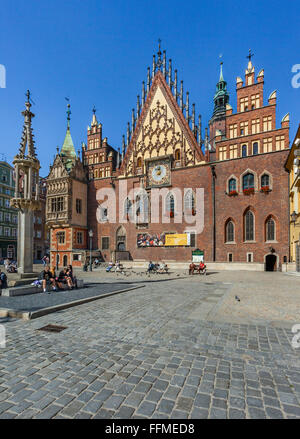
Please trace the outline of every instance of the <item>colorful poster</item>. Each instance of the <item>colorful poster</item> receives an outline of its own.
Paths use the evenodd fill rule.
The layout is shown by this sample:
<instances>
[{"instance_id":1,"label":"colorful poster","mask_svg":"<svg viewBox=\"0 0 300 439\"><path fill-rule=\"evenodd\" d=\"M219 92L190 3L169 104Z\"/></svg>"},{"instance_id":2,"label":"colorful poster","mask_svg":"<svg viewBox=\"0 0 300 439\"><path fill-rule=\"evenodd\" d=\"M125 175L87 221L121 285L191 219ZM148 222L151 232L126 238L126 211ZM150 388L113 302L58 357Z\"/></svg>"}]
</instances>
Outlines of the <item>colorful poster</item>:
<instances>
[{"instance_id":1,"label":"colorful poster","mask_svg":"<svg viewBox=\"0 0 300 439\"><path fill-rule=\"evenodd\" d=\"M149 247L164 246L165 244L165 233L157 234L142 233L137 235L137 246L140 247Z\"/></svg>"},{"instance_id":2,"label":"colorful poster","mask_svg":"<svg viewBox=\"0 0 300 439\"><path fill-rule=\"evenodd\" d=\"M149 233L142 233L137 235L137 246L142 247L171 246L169 247L176 246L190 246L190 234L186 233L187 234L167 234L163 233L159 234Z\"/></svg>"}]
</instances>

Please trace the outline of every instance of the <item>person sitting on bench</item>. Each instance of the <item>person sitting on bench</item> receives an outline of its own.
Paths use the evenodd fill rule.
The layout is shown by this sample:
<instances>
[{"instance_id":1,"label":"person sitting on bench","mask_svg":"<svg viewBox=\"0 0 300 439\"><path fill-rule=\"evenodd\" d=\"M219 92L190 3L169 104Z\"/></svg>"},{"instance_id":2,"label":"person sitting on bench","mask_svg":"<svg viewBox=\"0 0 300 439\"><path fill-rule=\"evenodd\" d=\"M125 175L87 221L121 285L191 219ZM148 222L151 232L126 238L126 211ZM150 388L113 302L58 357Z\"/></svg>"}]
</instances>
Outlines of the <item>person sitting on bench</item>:
<instances>
[{"instance_id":1,"label":"person sitting on bench","mask_svg":"<svg viewBox=\"0 0 300 439\"><path fill-rule=\"evenodd\" d=\"M65 267L59 274L58 279L58 285L60 289L65 289L65 285L67 285L69 289L71 289L73 288L73 284L70 276L68 275L67 270Z\"/></svg>"},{"instance_id":2,"label":"person sitting on bench","mask_svg":"<svg viewBox=\"0 0 300 439\"><path fill-rule=\"evenodd\" d=\"M67 274L71 279L73 286L75 286L77 289L77 279L75 275L74 277L72 265L68 265L67 268Z\"/></svg>"},{"instance_id":3,"label":"person sitting on bench","mask_svg":"<svg viewBox=\"0 0 300 439\"><path fill-rule=\"evenodd\" d=\"M7 282L7 275L3 272L2 272L0 268L0 288L3 289L7 288L8 287Z\"/></svg>"},{"instance_id":4,"label":"person sitting on bench","mask_svg":"<svg viewBox=\"0 0 300 439\"><path fill-rule=\"evenodd\" d=\"M41 276L42 280L43 291L45 294L47 287L47 285L52 285L53 290L55 291L57 290L56 283L53 273L50 270L49 266L45 266L45 268L41 274L43 275Z\"/></svg>"},{"instance_id":5,"label":"person sitting on bench","mask_svg":"<svg viewBox=\"0 0 300 439\"><path fill-rule=\"evenodd\" d=\"M148 266L147 273L149 273L153 271L154 271L155 267L155 266L152 261L150 261Z\"/></svg>"}]
</instances>

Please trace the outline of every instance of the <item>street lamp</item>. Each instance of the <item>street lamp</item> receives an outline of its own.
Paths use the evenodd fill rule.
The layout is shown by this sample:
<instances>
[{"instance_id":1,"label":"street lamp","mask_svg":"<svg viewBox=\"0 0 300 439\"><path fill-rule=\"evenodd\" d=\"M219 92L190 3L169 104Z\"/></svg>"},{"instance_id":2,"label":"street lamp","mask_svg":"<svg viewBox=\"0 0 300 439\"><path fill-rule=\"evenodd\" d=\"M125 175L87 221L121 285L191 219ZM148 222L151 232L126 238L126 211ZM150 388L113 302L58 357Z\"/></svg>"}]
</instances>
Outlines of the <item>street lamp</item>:
<instances>
[{"instance_id":1,"label":"street lamp","mask_svg":"<svg viewBox=\"0 0 300 439\"><path fill-rule=\"evenodd\" d=\"M58 273L58 238L59 232L56 232L56 270Z\"/></svg>"},{"instance_id":2,"label":"street lamp","mask_svg":"<svg viewBox=\"0 0 300 439\"><path fill-rule=\"evenodd\" d=\"M291 222L293 222L294 224L295 227L295 224L297 217L298 216L296 212L295 213L295 209L290 216L291 216Z\"/></svg>"},{"instance_id":3,"label":"street lamp","mask_svg":"<svg viewBox=\"0 0 300 439\"><path fill-rule=\"evenodd\" d=\"M92 243L93 233L92 228L90 231L89 229L90 245L90 271L92 271Z\"/></svg>"}]
</instances>

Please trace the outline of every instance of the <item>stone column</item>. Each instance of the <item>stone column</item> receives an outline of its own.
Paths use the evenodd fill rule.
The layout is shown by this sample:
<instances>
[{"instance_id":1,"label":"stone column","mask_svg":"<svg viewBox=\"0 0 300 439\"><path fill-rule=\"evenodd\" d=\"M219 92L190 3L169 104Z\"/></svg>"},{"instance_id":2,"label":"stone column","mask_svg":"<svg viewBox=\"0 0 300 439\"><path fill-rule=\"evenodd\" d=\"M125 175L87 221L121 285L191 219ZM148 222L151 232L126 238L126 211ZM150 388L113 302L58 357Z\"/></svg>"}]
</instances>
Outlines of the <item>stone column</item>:
<instances>
[{"instance_id":1,"label":"stone column","mask_svg":"<svg viewBox=\"0 0 300 439\"><path fill-rule=\"evenodd\" d=\"M18 273L21 274L32 273L33 269L33 210L24 209L24 211L19 211L18 216L18 222L19 220L18 229Z\"/></svg>"}]
</instances>

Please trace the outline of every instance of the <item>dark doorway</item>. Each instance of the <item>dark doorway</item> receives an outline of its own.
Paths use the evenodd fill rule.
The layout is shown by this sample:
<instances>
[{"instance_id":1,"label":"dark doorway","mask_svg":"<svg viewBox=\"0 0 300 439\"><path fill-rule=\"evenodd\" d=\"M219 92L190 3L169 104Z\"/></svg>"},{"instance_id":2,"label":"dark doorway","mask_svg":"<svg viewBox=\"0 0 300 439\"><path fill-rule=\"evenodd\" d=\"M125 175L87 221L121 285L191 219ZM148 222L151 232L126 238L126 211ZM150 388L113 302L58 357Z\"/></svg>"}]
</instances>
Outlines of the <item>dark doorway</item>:
<instances>
[{"instance_id":1,"label":"dark doorway","mask_svg":"<svg viewBox=\"0 0 300 439\"><path fill-rule=\"evenodd\" d=\"M125 251L126 249L125 243L123 242L119 242L117 248L118 251Z\"/></svg>"},{"instance_id":2,"label":"dark doorway","mask_svg":"<svg viewBox=\"0 0 300 439\"><path fill-rule=\"evenodd\" d=\"M266 256L266 271L275 271L276 269L276 263L277 259L275 255L271 254Z\"/></svg>"}]
</instances>

